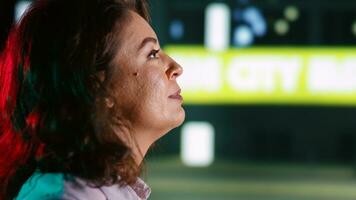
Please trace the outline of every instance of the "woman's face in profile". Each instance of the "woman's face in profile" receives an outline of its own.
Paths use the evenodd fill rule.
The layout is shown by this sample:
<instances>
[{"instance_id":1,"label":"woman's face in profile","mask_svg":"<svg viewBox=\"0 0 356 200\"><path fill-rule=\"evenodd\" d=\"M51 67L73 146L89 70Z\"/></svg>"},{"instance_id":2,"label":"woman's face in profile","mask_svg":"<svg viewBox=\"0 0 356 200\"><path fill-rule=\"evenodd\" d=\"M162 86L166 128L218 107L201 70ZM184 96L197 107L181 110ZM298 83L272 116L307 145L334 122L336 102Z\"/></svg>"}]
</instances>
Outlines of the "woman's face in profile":
<instances>
[{"instance_id":1,"label":"woman's face in profile","mask_svg":"<svg viewBox=\"0 0 356 200\"><path fill-rule=\"evenodd\" d=\"M114 60L113 79L113 86L115 100L123 118L129 121L135 130L154 131L153 139L156 140L165 133L181 124L186 116L182 105L183 101L180 97L180 88L176 81L178 77L182 74L182 68L171 58L164 53L161 49L156 35L151 27L141 16L134 12L129 12L130 17L120 34L120 44L119 49Z\"/></svg>"}]
</instances>

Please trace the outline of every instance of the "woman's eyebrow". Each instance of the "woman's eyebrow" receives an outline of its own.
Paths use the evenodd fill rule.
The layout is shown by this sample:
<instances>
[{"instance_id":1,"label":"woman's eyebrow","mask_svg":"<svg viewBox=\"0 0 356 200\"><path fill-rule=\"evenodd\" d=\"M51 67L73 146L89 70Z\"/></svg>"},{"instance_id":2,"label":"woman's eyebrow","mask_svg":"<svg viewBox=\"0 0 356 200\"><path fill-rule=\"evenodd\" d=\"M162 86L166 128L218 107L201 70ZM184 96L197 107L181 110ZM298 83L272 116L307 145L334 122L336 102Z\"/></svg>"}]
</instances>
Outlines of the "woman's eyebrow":
<instances>
[{"instance_id":1,"label":"woman's eyebrow","mask_svg":"<svg viewBox=\"0 0 356 200\"><path fill-rule=\"evenodd\" d=\"M158 42L156 38L150 37L146 37L141 43L138 49L139 50L144 47L147 43L151 42L155 44L159 43Z\"/></svg>"}]
</instances>

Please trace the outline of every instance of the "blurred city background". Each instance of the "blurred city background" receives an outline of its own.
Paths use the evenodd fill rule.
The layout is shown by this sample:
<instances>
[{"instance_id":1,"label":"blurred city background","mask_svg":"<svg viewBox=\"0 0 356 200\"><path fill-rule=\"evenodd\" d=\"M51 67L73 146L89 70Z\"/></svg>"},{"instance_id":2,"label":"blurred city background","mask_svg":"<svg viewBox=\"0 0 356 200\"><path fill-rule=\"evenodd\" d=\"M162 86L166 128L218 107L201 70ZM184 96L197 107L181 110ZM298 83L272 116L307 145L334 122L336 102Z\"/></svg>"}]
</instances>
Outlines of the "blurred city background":
<instances>
[{"instance_id":1,"label":"blurred city background","mask_svg":"<svg viewBox=\"0 0 356 200\"><path fill-rule=\"evenodd\" d=\"M356 199L356 0L216 0L150 0L152 24L158 35L162 48L183 66L185 72L179 81L182 88L186 113L185 123L180 127L173 130L154 145L147 157L145 178L153 191L150 199L159 200L198 200L202 199L217 200L347 200ZM10 25L19 18L31 1L0 0L0 48L3 45Z\"/></svg>"}]
</instances>

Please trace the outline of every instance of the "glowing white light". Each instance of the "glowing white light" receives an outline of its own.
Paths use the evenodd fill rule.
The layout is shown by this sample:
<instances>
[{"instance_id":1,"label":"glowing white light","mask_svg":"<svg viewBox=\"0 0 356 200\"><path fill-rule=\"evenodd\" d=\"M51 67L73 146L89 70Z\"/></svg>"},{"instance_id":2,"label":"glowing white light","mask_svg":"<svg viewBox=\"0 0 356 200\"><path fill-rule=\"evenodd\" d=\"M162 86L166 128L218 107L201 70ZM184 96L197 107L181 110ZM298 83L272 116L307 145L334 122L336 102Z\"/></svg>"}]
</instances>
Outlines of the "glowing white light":
<instances>
[{"instance_id":1,"label":"glowing white light","mask_svg":"<svg viewBox=\"0 0 356 200\"><path fill-rule=\"evenodd\" d=\"M310 67L309 70L308 84L310 92L315 93L352 93L356 91L356 59L353 57L347 58L343 61L338 60L336 56L316 56L311 58L309 62Z\"/></svg>"},{"instance_id":2,"label":"glowing white light","mask_svg":"<svg viewBox=\"0 0 356 200\"><path fill-rule=\"evenodd\" d=\"M20 20L22 16L30 5L31 5L31 2L29 1L18 1L20 2L16 3L15 8L15 20L18 21Z\"/></svg>"},{"instance_id":3,"label":"glowing white light","mask_svg":"<svg viewBox=\"0 0 356 200\"><path fill-rule=\"evenodd\" d=\"M313 93L320 92L325 92L331 89L335 84L333 80L334 80L334 74L335 76L337 66L336 61L336 57L332 56L333 57L327 56L323 56L319 57L315 57L311 59L309 65L310 65L308 81L309 81L309 90L313 92Z\"/></svg>"},{"instance_id":4,"label":"glowing white light","mask_svg":"<svg viewBox=\"0 0 356 200\"><path fill-rule=\"evenodd\" d=\"M279 35L284 35L288 33L289 31L289 25L286 20L281 19L276 21L274 26L275 32Z\"/></svg>"},{"instance_id":5,"label":"glowing white light","mask_svg":"<svg viewBox=\"0 0 356 200\"><path fill-rule=\"evenodd\" d=\"M182 129L181 142L181 158L184 164L188 166L197 167L204 167L208 166L212 164L214 159L214 128L210 123L206 122L189 122L184 125Z\"/></svg>"},{"instance_id":6,"label":"glowing white light","mask_svg":"<svg viewBox=\"0 0 356 200\"><path fill-rule=\"evenodd\" d=\"M236 46L242 47L251 45L253 43L254 37L252 31L248 26L244 25L237 27L234 32L234 42Z\"/></svg>"},{"instance_id":7,"label":"glowing white light","mask_svg":"<svg viewBox=\"0 0 356 200\"><path fill-rule=\"evenodd\" d=\"M284 11L285 18L290 21L296 21L299 17L299 11L297 7L293 6L288 6Z\"/></svg>"},{"instance_id":8,"label":"glowing white light","mask_svg":"<svg viewBox=\"0 0 356 200\"><path fill-rule=\"evenodd\" d=\"M226 49L229 47L230 35L230 11L229 7L225 4L221 3L213 3L208 5L205 12L205 46L209 49L213 51L221 51Z\"/></svg>"}]
</instances>

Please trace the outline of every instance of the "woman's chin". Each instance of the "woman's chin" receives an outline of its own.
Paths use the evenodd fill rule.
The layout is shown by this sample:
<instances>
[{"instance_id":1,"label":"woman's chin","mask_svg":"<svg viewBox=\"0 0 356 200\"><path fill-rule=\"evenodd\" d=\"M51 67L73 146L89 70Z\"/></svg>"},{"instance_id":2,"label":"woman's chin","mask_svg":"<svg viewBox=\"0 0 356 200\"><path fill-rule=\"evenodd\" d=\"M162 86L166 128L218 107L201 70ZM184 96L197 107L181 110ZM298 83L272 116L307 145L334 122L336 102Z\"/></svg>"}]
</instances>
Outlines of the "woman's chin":
<instances>
[{"instance_id":1,"label":"woman's chin","mask_svg":"<svg viewBox=\"0 0 356 200\"><path fill-rule=\"evenodd\" d=\"M180 126L184 122L185 118L185 110L182 108L180 108L178 112L174 112L176 113L170 115L170 119L167 121L166 126L168 130L169 131L175 128Z\"/></svg>"},{"instance_id":2,"label":"woman's chin","mask_svg":"<svg viewBox=\"0 0 356 200\"><path fill-rule=\"evenodd\" d=\"M173 129L174 128L175 128L183 124L183 123L185 119L185 111L182 106L180 110L177 114L177 115L174 125Z\"/></svg>"}]
</instances>

